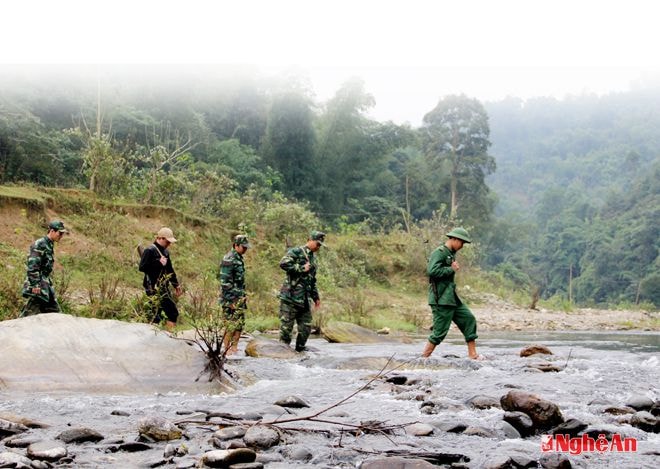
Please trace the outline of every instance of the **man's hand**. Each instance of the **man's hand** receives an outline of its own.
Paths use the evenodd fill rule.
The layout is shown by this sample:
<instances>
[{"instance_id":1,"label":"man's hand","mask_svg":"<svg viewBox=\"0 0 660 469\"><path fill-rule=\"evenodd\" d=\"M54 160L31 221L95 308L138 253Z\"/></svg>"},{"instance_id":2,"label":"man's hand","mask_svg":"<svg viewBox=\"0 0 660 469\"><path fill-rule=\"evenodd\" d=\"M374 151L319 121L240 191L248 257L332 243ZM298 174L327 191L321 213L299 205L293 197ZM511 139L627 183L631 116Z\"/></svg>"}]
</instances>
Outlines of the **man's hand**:
<instances>
[{"instance_id":1,"label":"man's hand","mask_svg":"<svg viewBox=\"0 0 660 469\"><path fill-rule=\"evenodd\" d=\"M160 258L160 262L164 267L167 263L167 257L163 256L161 256Z\"/></svg>"},{"instance_id":2,"label":"man's hand","mask_svg":"<svg viewBox=\"0 0 660 469\"><path fill-rule=\"evenodd\" d=\"M175 293L177 297L181 296L183 293L182 287L180 285L175 287Z\"/></svg>"},{"instance_id":3,"label":"man's hand","mask_svg":"<svg viewBox=\"0 0 660 469\"><path fill-rule=\"evenodd\" d=\"M460 270L460 266L456 260L454 260L451 265L451 268L456 272Z\"/></svg>"},{"instance_id":4,"label":"man's hand","mask_svg":"<svg viewBox=\"0 0 660 469\"><path fill-rule=\"evenodd\" d=\"M311 269L311 265L308 261L303 267L303 271L306 272L307 272Z\"/></svg>"},{"instance_id":5,"label":"man's hand","mask_svg":"<svg viewBox=\"0 0 660 469\"><path fill-rule=\"evenodd\" d=\"M31 290L33 294L39 295L41 292L41 288L39 287L33 287Z\"/></svg>"},{"instance_id":6,"label":"man's hand","mask_svg":"<svg viewBox=\"0 0 660 469\"><path fill-rule=\"evenodd\" d=\"M320 308L321 304L320 299L316 300L315 299L314 304L316 309Z\"/></svg>"}]
</instances>

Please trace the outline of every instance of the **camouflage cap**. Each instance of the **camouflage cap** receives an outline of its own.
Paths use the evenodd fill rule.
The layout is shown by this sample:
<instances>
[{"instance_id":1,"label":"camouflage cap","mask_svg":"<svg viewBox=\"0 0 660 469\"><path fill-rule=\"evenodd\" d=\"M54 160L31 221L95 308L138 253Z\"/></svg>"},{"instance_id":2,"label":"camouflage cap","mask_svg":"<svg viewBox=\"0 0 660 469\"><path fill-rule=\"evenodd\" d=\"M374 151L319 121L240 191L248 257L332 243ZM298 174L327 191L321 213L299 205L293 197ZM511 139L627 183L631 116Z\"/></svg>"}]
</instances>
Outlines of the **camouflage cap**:
<instances>
[{"instance_id":1,"label":"camouflage cap","mask_svg":"<svg viewBox=\"0 0 660 469\"><path fill-rule=\"evenodd\" d=\"M64 224L62 221L58 220L54 220L49 223L48 228L50 230L52 230L67 234L69 233L69 230L65 229Z\"/></svg>"},{"instance_id":2,"label":"camouflage cap","mask_svg":"<svg viewBox=\"0 0 660 469\"><path fill-rule=\"evenodd\" d=\"M309 239L315 241L319 242L320 246L325 246L324 241L326 236L324 232L313 230L310 234Z\"/></svg>"},{"instance_id":3,"label":"camouflage cap","mask_svg":"<svg viewBox=\"0 0 660 469\"><path fill-rule=\"evenodd\" d=\"M247 235L239 234L234 237L233 244L236 245L240 246L244 246L247 248L251 248L251 243L250 245L248 237Z\"/></svg>"}]
</instances>

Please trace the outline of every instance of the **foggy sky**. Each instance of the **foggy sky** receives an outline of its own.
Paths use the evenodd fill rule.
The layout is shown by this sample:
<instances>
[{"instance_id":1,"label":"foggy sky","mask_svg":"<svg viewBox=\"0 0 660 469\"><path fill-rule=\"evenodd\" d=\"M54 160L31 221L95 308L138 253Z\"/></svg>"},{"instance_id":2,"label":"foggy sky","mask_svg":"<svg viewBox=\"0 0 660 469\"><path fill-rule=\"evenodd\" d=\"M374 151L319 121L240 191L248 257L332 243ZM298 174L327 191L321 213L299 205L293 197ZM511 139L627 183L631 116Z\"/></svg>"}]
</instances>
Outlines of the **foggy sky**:
<instances>
[{"instance_id":1,"label":"foggy sky","mask_svg":"<svg viewBox=\"0 0 660 469\"><path fill-rule=\"evenodd\" d=\"M3 26L0 30L0 64L240 64L254 66L263 73L277 73L293 65L307 73L318 99L328 99L347 78L360 76L377 102L371 113L373 118L418 124L443 95L464 93L482 100L497 100L506 97L554 96L558 98L585 93L601 94L629 89L631 84L660 69L656 48L660 34L652 1L639 0L552 0L473 0L461 2L414 0L335 0L331 2L300 0L252 0L234 1L122 0L91 2L84 0L25 0L2 3Z\"/></svg>"}]
</instances>

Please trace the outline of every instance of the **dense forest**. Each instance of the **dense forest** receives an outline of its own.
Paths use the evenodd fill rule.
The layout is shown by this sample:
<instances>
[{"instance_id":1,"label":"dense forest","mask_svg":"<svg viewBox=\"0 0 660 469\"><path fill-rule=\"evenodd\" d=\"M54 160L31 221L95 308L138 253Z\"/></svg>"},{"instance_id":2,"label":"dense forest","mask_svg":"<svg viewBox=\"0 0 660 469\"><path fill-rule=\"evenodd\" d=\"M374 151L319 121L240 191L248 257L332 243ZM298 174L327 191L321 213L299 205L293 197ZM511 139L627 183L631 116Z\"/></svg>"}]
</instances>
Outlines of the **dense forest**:
<instances>
[{"instance_id":1,"label":"dense forest","mask_svg":"<svg viewBox=\"0 0 660 469\"><path fill-rule=\"evenodd\" d=\"M217 214L223 200L235 194L249 194L256 201L291 200L303 203L332 229L378 232L406 229L411 223L441 216L469 227L479 241L482 267L513 279L544 297L556 296L578 304L630 304L644 302L660 305L660 274L658 268L660 192L660 89L644 88L616 95L571 97L563 100L544 98L483 103L464 95L445 96L430 105L419 127L377 121L367 116L375 101L359 77L346 81L327 102L318 102L308 82L297 76L266 77L249 68L198 67L193 71L160 67L123 70L89 68L73 75L65 68L43 75L21 68L0 73L0 183L87 188L105 197L149 204L169 205L201 216Z\"/></svg>"}]
</instances>

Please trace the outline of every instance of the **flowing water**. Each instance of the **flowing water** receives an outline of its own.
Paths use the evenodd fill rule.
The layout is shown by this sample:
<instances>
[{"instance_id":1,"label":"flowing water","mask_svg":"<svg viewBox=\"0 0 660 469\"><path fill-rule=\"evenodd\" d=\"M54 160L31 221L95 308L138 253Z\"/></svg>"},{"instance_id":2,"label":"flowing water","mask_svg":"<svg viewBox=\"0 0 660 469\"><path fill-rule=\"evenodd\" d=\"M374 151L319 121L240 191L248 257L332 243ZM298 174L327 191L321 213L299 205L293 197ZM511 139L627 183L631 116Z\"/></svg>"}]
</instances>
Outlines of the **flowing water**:
<instances>
[{"instance_id":1,"label":"flowing water","mask_svg":"<svg viewBox=\"0 0 660 469\"><path fill-rule=\"evenodd\" d=\"M637 440L637 451L630 453L604 451L567 455L574 467L660 468L660 435L640 430L603 411L606 406L623 406L633 397L645 396L656 401L660 400L660 333L558 333L488 332L479 341L479 352L489 359L479 362L465 359L466 348L460 337L450 336L428 360L416 359L425 341L422 337L410 344L331 344L317 338L308 342L314 350L295 360L257 359L247 357L231 360L231 368L241 376L237 392L201 395L185 393L175 389L166 394L136 395L43 394L15 396L1 395L0 410L51 424L51 428L39 431L51 438L67 428L83 426L97 430L107 438L98 444L68 445L75 458L73 467L145 467L162 457L164 444L156 444L152 450L140 453L105 453L108 440L133 441L137 436L137 420L146 415L159 415L174 421L184 418L195 419L201 409L259 413L267 420L290 418L293 414L283 414L272 404L279 398L295 395L310 403L310 408L294 410L298 416L310 415L332 406L318 418L346 424L377 420L392 426L422 422L444 427L456 424L479 429L476 434L454 433L437 428L431 436L412 436L399 429L391 435L339 433L348 426L298 420L280 426L296 429L285 433L282 444L265 452L266 468L313 467L359 467L360 463L392 449L406 453L431 452L453 453L467 456L461 467L481 468L503 458L520 456L537 461L541 456L541 436L508 439L502 427L503 411L499 408L475 409L466 402L474 396L488 396L498 399L513 388L531 392L558 405L565 419L576 418L589 425L588 429L616 434ZM185 444L191 460L211 448L208 441L212 431L202 425L189 425ZM387 376L404 375L409 384L397 385L378 379L338 407L331 407L366 384L391 359L389 368L400 366ZM526 344L540 343L552 349L552 356L520 358L519 353ZM286 447L307 447L313 458L306 462L289 460ZM558 372L540 372L527 366L545 361L562 369ZM423 400L436 403L432 414L422 407ZM110 415L113 410L125 410L129 416ZM329 430L333 432L300 432L301 429Z\"/></svg>"}]
</instances>

